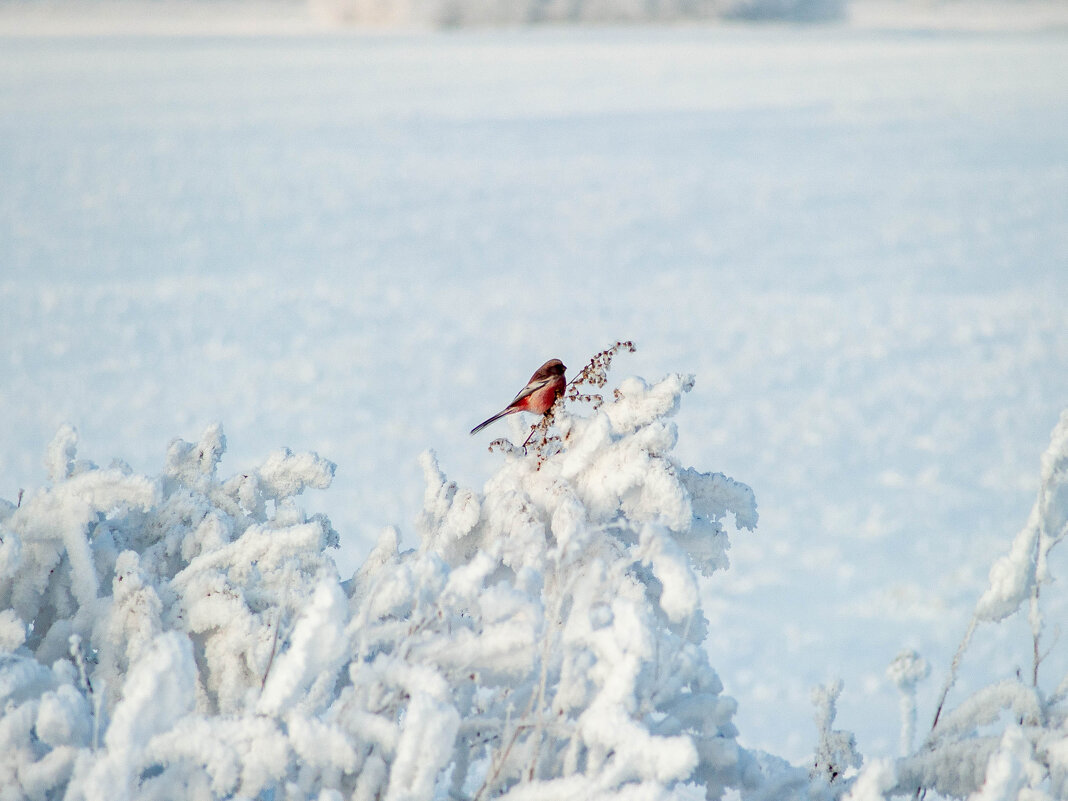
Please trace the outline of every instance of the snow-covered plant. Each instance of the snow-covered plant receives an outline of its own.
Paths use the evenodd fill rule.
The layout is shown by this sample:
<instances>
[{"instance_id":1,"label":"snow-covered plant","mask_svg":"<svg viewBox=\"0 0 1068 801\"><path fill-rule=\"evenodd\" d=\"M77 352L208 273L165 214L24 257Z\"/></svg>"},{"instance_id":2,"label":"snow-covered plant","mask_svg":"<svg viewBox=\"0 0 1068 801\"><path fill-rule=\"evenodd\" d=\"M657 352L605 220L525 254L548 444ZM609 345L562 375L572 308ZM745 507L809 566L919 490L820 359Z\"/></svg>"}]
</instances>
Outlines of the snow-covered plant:
<instances>
[{"instance_id":1,"label":"snow-covered plant","mask_svg":"<svg viewBox=\"0 0 1068 801\"><path fill-rule=\"evenodd\" d=\"M674 374L655 384L626 379L608 403L585 418L556 411L557 440L537 453L509 452L481 494L448 482L432 452L422 458L427 487L417 549L401 551L398 532L388 528L355 576L342 583L327 550L339 540L326 517L305 515L294 500L305 488L327 488L335 466L316 455L276 451L259 467L222 480L216 471L226 443L218 426L209 428L197 443L173 442L159 477L139 476L120 463L105 469L77 459L75 433L64 427L48 450L50 485L15 503L0 502L0 799L253 799L476 799L719 798L727 787L755 787L760 781L756 760L735 742L734 709L702 647L707 625L698 601L698 578L727 567L727 522L751 530L758 519L751 489L725 476L684 468L673 458L677 430L670 419L694 379Z\"/></svg>"},{"instance_id":2,"label":"snow-covered plant","mask_svg":"<svg viewBox=\"0 0 1068 801\"><path fill-rule=\"evenodd\" d=\"M886 673L888 677L900 691L901 729L900 749L903 755L911 752L914 740L917 714L916 701L916 685L930 674L930 664L913 649L903 649L888 666Z\"/></svg>"},{"instance_id":3,"label":"snow-covered plant","mask_svg":"<svg viewBox=\"0 0 1068 801\"><path fill-rule=\"evenodd\" d=\"M863 760L856 749L855 736L850 732L833 728L837 712L837 702L843 688L841 679L826 685L820 686L813 690L812 696L816 711L816 723L819 737L812 772L814 780L830 785L845 777L847 771L860 766Z\"/></svg>"},{"instance_id":4,"label":"snow-covered plant","mask_svg":"<svg viewBox=\"0 0 1068 801\"><path fill-rule=\"evenodd\" d=\"M323 548L337 544L337 535L323 516L306 517L292 500L307 487L325 488L332 480L334 465L312 454L273 453L258 469L219 482L215 471L226 444L220 428L214 425L196 445L176 440L169 448L163 474L155 479L135 475L121 462L105 470L76 458L76 434L69 426L59 430L46 459L52 486L26 496L18 507L4 502L0 515L0 798L115 798L169 796L242 793L255 794L285 778L287 745L278 721L230 718L251 713L269 664L279 624L286 625L313 601L316 587L336 579L336 570Z\"/></svg>"},{"instance_id":5,"label":"snow-covered plant","mask_svg":"<svg viewBox=\"0 0 1068 801\"><path fill-rule=\"evenodd\" d=\"M1039 494L1026 524L1013 542L1008 554L996 560L990 571L988 587L979 598L972 620L956 654L940 696L931 729L920 749L898 762L892 792L922 795L929 790L948 796L1001 801L1068 798L1068 676L1051 691L1043 689L1039 672L1045 653L1042 639L1045 623L1040 602L1042 589L1053 581L1049 568L1049 552L1068 535L1068 414L1066 410L1052 433L1050 445L1042 456ZM979 624L1002 622L1026 606L1032 634L1031 674L1007 677L979 689L951 708L947 702L964 657ZM913 684L926 673L926 666L916 655L904 654L890 669L906 699L903 708L907 713Z\"/></svg>"}]
</instances>

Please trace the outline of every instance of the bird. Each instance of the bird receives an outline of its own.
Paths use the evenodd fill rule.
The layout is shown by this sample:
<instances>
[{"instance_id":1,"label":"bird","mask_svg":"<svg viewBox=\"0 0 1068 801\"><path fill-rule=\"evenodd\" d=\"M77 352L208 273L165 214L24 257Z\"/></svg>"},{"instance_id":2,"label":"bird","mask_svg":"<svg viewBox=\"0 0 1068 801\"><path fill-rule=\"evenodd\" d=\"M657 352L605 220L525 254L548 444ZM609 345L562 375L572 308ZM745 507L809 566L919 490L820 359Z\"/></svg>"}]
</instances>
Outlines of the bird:
<instances>
[{"instance_id":1,"label":"bird","mask_svg":"<svg viewBox=\"0 0 1068 801\"><path fill-rule=\"evenodd\" d=\"M566 367L560 360L554 358L544 363L531 377L526 385L506 408L481 423L471 430L472 435L504 416L522 411L543 415L547 413L566 387L565 374Z\"/></svg>"}]
</instances>

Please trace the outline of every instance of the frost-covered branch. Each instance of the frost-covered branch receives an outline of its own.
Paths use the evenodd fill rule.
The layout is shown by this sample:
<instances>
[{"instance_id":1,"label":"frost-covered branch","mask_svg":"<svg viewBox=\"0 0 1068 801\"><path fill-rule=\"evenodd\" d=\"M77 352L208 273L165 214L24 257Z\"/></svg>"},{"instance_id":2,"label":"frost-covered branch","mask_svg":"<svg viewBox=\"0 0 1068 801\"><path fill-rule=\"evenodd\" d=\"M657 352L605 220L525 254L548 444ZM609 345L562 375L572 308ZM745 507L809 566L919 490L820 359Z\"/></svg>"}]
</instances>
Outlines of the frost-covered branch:
<instances>
[{"instance_id":1,"label":"frost-covered branch","mask_svg":"<svg viewBox=\"0 0 1068 801\"><path fill-rule=\"evenodd\" d=\"M1062 746L1068 713L1064 708L1066 681L1047 696L1039 685L1039 666L1046 655L1040 646L1044 625L1040 602L1042 586L1052 584L1048 560L1049 552L1068 534L1068 410L1052 432L1050 444L1041 459L1040 489L1026 524L1013 541L1008 553L993 562L988 582L954 658L936 707L932 728L920 750L901 760L897 767L897 791L921 794L929 789L948 796L993 799L1064 797L1068 789L1068 750ZM999 680L975 692L952 708L946 705L963 660L979 624L999 623L1026 606L1032 635L1031 673L1026 684L1017 678ZM1052 796L1042 795L1049 788L1055 789Z\"/></svg>"}]
</instances>

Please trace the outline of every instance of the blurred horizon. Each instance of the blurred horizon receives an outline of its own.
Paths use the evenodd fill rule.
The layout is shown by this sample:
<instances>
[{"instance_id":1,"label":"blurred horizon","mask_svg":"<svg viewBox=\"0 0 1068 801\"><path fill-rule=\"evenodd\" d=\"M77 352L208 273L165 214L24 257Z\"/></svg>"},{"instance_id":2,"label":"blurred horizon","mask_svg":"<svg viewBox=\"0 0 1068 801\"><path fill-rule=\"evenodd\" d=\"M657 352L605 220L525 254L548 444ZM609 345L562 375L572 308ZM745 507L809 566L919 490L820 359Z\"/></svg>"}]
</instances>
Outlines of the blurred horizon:
<instances>
[{"instance_id":1,"label":"blurred horizon","mask_svg":"<svg viewBox=\"0 0 1068 801\"><path fill-rule=\"evenodd\" d=\"M801 32L810 27L837 26L886 31L954 31L987 32L1057 31L1068 29L1068 3L1058 0L682 0L644 4L622 0L561 3L553 0L515 0L506 4L472 0L437 0L433 2L386 0L0 0L0 36L157 34L162 35L293 35L338 32L379 33L467 28L489 31L533 27L556 28L602 26L646 27L709 26L761 27L785 25Z\"/></svg>"}]
</instances>

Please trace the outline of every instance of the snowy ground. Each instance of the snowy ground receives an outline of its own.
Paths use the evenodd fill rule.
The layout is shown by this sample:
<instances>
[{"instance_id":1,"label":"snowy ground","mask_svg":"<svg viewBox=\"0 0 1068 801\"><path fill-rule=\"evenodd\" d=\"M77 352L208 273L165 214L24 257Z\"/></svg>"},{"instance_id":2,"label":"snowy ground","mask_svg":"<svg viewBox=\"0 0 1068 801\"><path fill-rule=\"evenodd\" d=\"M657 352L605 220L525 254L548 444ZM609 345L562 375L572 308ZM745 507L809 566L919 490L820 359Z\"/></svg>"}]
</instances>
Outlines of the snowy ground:
<instances>
[{"instance_id":1,"label":"snowy ground","mask_svg":"<svg viewBox=\"0 0 1068 801\"><path fill-rule=\"evenodd\" d=\"M694 371L698 382L679 416L682 461L750 483L760 504L760 528L736 539L731 570L706 587L713 661L739 705L740 742L802 761L813 744L809 687L839 675L846 681L838 724L856 730L865 755L894 754L898 740L897 698L883 671L901 646L917 647L935 666L921 693L920 730L992 560L1024 522L1036 489L1037 459L1068 396L1068 34L706 28L644 29L374 35L81 37L13 36L0 42L0 498L43 483L42 452L60 422L79 427L85 457L157 473L170 437L196 438L207 423L222 420L231 446L223 468L235 472L278 446L316 450L339 464L334 488L314 499L342 532L341 571L351 572L380 526L396 522L410 541L422 490L416 455L431 446L451 478L478 487L498 461L467 429L503 405L541 361L557 355L573 368L618 338L633 338L641 350L618 361L615 375ZM1027 652L1005 633L981 636L966 668L984 679L1026 665Z\"/></svg>"}]
</instances>

